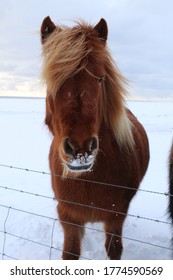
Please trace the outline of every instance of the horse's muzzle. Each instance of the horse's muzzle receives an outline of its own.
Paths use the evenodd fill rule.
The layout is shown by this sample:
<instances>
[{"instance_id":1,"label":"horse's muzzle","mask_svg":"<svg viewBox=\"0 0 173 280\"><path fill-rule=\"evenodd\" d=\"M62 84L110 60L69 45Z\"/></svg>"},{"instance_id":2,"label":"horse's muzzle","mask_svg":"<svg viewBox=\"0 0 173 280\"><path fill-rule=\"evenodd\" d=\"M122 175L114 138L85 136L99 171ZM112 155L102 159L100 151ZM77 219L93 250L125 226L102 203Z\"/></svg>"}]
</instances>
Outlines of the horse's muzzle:
<instances>
[{"instance_id":1,"label":"horse's muzzle","mask_svg":"<svg viewBox=\"0 0 173 280\"><path fill-rule=\"evenodd\" d=\"M94 161L94 157L93 155L89 155L89 157L86 153L84 156L80 154L78 154L77 158L71 161L70 163L66 163L66 165L69 171L74 172L83 172L90 171L93 165Z\"/></svg>"},{"instance_id":2,"label":"horse's muzzle","mask_svg":"<svg viewBox=\"0 0 173 280\"><path fill-rule=\"evenodd\" d=\"M72 172L85 172L91 170L92 167L98 150L98 138L94 136L95 137L92 137L88 140L84 142L79 144L78 145L76 141L73 141L68 138L65 139L63 145L64 154L68 160L64 162L68 170Z\"/></svg>"}]
</instances>

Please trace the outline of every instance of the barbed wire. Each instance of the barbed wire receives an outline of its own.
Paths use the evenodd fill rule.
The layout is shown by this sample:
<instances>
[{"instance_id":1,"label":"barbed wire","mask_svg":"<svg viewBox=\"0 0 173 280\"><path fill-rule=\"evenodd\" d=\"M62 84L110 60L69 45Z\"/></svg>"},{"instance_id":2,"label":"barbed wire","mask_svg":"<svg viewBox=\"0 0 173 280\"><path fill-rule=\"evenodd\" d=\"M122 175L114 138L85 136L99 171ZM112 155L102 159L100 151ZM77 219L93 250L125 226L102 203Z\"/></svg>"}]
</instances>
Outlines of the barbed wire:
<instances>
[{"instance_id":1,"label":"barbed wire","mask_svg":"<svg viewBox=\"0 0 173 280\"><path fill-rule=\"evenodd\" d=\"M2 253L1 252L0 254L2 254L2 258L3 260L4 256L12 258L12 259L16 259L14 257L10 257L11 256L6 255L5 251L6 241L6 236L10 236L21 239L22 240L30 242L36 245L39 245L47 248L50 250L49 253L49 259L51 259L51 254L52 250L58 251L60 252L64 251L62 249L56 248L52 245L53 243L53 232L55 224L58 221L62 223L64 222L56 218L54 218L47 216L24 210L15 208L13 207L8 207L10 206L0 204L0 207L3 207L7 209L7 214L4 223L4 231L0 231L2 233L4 233L4 237ZM9 217L10 213L11 210L27 214L32 215L37 217L46 218L53 221L52 232L51 236L50 245L49 245L36 241L30 239L7 231L6 227L7 221ZM89 258L82 256L80 257L83 259L89 260ZM77 256L78 255L71 253L73 252L69 252L67 253L73 255ZM79 226L77 225L72 223L73 226Z\"/></svg>"},{"instance_id":2,"label":"barbed wire","mask_svg":"<svg viewBox=\"0 0 173 280\"><path fill-rule=\"evenodd\" d=\"M86 179L81 178L77 177L67 176L63 176L60 174L52 173L47 171L43 171L37 170L21 167L19 167L11 165L4 164L0 163L0 167L2 167L6 168L19 170L28 172L37 173L39 174L52 176L59 177L64 179L64 178L68 179L82 182L95 184L107 186L111 187L115 187L119 188L126 189L133 191L136 191L136 189L132 187L119 185L115 184L108 183L104 182L97 181ZM165 197L173 196L167 192L161 192L148 190L142 189L139 188L137 191L153 194L162 195L167 196Z\"/></svg>"},{"instance_id":3,"label":"barbed wire","mask_svg":"<svg viewBox=\"0 0 173 280\"><path fill-rule=\"evenodd\" d=\"M88 208L90 209L102 211L114 214L118 216L119 215L128 216L134 218L146 220L148 221L160 223L170 225L173 223L169 222L163 220L155 219L138 215L133 214L129 213L125 213L118 211L113 210L111 209L107 209L99 207L93 205L93 202L92 205L88 205L72 201L60 199L56 199L55 197L51 197L49 196L43 195L36 193L34 193L22 190L16 189L9 187L0 185L0 188L11 191L20 192L18 193L30 195L47 199L56 200L59 202L62 202L67 204L71 204L77 206Z\"/></svg>"},{"instance_id":4,"label":"barbed wire","mask_svg":"<svg viewBox=\"0 0 173 280\"><path fill-rule=\"evenodd\" d=\"M54 250L62 252L64 250L54 247L53 244L54 229L57 221L61 223L61 224L65 223L69 225L80 227L93 231L105 233L104 231L102 230L92 228L87 226L83 226L73 223L68 223L70 222L60 220L56 218L50 217L36 213L1 204L0 203L0 207L3 207L7 209L7 213L6 217L4 221L4 231L0 231L0 232L4 234L4 238L2 250L2 259L6 258L17 259L12 256L10 256L5 252L6 242L6 237L11 236L42 246L49 248L49 259L53 258L52 257L52 250ZM43 243L36 241L20 236L16 235L13 233L8 232L6 227L9 216L11 211L16 211L52 220L52 227L51 231L50 246ZM114 210L97 207L93 205L87 205L72 201L58 199L58 202L62 202L78 206L86 207L92 209L102 211L106 211L118 215L123 215L135 218L164 224L171 225L171 222L145 217L138 215L127 213L118 212ZM171 248L141 240L131 238L124 236L120 236L112 233L106 232L107 234L111 235L110 242L108 248L108 252L111 246L112 239L114 236L126 239L135 242L160 248L171 251L173 251L173 249ZM9 187L0 185L0 188L6 190L10 191L14 191L26 195L31 195L40 198L55 200L55 197L45 195L31 192L22 190L23 189ZM61 175L57 174L52 174L49 172L42 171L25 168L21 167L17 167L12 165L0 164L0 167L8 168L22 171L38 173L38 174L55 176L62 177ZM76 177L70 177L66 176L65 178L94 184L106 185L107 186L129 189L129 190L136 191L134 188L106 183L88 180ZM141 189L138 190L144 192L151 194L163 195L167 197L171 194L164 192L159 192ZM81 258L85 259L89 259L87 257L81 256ZM67 252L69 254L73 254L72 252Z\"/></svg>"},{"instance_id":5,"label":"barbed wire","mask_svg":"<svg viewBox=\"0 0 173 280\"><path fill-rule=\"evenodd\" d=\"M15 208L0 204L0 207L4 207L7 209L7 213L6 218L4 224L4 232L0 231L2 233L4 233L3 251L0 254L2 254L2 258L7 257L11 258L12 259L17 259L12 256L7 255L5 252L6 240L6 236L10 236L21 239L22 240L30 242L34 244L42 246L48 248L50 251L49 255L49 259L51 259L51 254L52 250L63 252L63 250L52 246L53 242L53 233L55 225L55 224L58 220L62 225L63 223L74 226L98 232L105 233L109 235L111 235L110 242L108 248L110 248L110 246L113 236L118 237L127 240L140 243L142 244L151 246L156 247L162 249L168 250L173 252L173 249L169 247L163 246L158 244L154 244L150 242L144 241L122 235L123 236L120 235L108 232L104 232L103 230L89 227L90 226L85 226L58 219L43 215L20 209ZM36 241L30 239L22 236L11 233L7 231L6 226L7 221L12 210L32 215L39 217L46 218L52 220L53 222L52 232L50 245L49 245ZM82 255L81 259L91 260L90 259ZM79 256L71 252L65 252L72 255L77 256Z\"/></svg>"}]
</instances>

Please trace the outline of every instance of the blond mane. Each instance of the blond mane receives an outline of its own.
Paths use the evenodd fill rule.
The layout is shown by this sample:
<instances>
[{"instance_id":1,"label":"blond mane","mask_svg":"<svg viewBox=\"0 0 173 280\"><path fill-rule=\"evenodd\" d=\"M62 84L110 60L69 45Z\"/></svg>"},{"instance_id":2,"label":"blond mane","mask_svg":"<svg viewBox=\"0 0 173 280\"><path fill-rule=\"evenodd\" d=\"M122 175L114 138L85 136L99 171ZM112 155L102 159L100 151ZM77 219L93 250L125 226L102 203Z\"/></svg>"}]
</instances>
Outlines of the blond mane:
<instances>
[{"instance_id":1,"label":"blond mane","mask_svg":"<svg viewBox=\"0 0 173 280\"><path fill-rule=\"evenodd\" d=\"M72 28L64 26L57 27L43 44L43 65L42 76L47 86L47 94L55 98L57 92L65 81L73 75L77 74L78 72L87 67L88 58L92 57L93 64L100 61L104 63L106 75L104 84L102 97L103 115L105 123L111 128L118 143L122 148L126 147L133 150L134 145L133 132L132 134L133 126L128 116L125 106L125 97L127 94L125 87L127 81L121 74L113 60L108 49L96 32L92 26L80 21L78 25Z\"/></svg>"}]
</instances>

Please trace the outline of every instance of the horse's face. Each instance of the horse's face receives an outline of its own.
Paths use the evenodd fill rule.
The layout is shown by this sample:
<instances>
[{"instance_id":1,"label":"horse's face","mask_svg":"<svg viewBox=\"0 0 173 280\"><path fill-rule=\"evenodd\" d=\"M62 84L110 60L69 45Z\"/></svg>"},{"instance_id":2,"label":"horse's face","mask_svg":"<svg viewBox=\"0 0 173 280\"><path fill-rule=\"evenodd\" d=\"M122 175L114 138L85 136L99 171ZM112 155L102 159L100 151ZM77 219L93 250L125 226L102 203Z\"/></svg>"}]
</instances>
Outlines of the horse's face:
<instances>
[{"instance_id":1,"label":"horse's face","mask_svg":"<svg viewBox=\"0 0 173 280\"><path fill-rule=\"evenodd\" d=\"M56 143L60 158L67 171L75 172L84 172L91 169L97 154L99 146L99 141L98 137L102 114L101 109L102 82L105 75L103 63L99 60L95 61L95 56L91 57L88 57L87 62L84 67L77 68L76 72L66 79L58 89L54 97L48 94L46 101L46 117L45 122L53 134L55 139L54 143ZM59 32L63 32L61 29L56 27L48 16L43 22L41 28L41 35L43 46L50 34L55 30L55 34ZM99 23L94 27L92 32L103 48L107 38L107 24L102 18ZM76 35L80 37L80 32Z\"/></svg>"},{"instance_id":2,"label":"horse's face","mask_svg":"<svg viewBox=\"0 0 173 280\"><path fill-rule=\"evenodd\" d=\"M84 69L73 77L66 80L57 93L54 101L51 97L47 97L47 111L50 110L48 114L46 123L50 126L56 140L58 150L61 159L66 168L72 172L83 172L91 169L97 154L99 146L98 136L101 119L100 105L102 86L102 80L104 76L104 70L102 67L94 74L97 78L91 75L89 72L93 73L92 66L91 68L88 63L87 70ZM51 123L48 117L51 113Z\"/></svg>"}]
</instances>

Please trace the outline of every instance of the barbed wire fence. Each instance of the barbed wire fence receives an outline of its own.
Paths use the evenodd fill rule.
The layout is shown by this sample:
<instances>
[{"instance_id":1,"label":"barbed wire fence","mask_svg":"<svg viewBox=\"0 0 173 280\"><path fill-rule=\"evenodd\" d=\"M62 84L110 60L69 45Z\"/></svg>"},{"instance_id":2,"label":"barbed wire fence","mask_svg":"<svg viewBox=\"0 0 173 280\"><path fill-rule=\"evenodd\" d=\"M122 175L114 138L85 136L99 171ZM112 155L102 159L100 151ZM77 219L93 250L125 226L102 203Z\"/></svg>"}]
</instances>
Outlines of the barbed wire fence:
<instances>
[{"instance_id":1,"label":"barbed wire fence","mask_svg":"<svg viewBox=\"0 0 173 280\"><path fill-rule=\"evenodd\" d=\"M2 251L0 251L0 255L2 256L2 259L8 258L9 259L18 259L11 255L6 252L7 245L7 237L14 237L27 242L47 248L49 252L48 255L48 259L52 260L52 253L54 250L58 252L62 252L63 248L58 248L53 245L54 232L56 223L60 222L61 223L67 223L71 225L79 227L83 227L83 226L65 221L60 220L57 218L51 217L22 209L3 204L0 204L0 208L6 209L6 215L4 221L3 228L0 232L3 236L2 247ZM21 236L9 231L7 227L7 223L9 219L10 215L14 211L18 213L23 213L31 215L35 217L43 218L48 220L52 222L52 226L50 230L51 231L50 240L49 244L45 244L45 243ZM101 211L105 211L110 212L116 215L123 215L140 220L144 220L149 221L155 223L159 223L169 225L172 223L164 220L155 219L148 217L137 215L130 213L124 213L106 209L100 208L93 205L89 205L81 204L76 202L65 200L60 200L57 201L69 204L76 205ZM19 188L10 187L8 186L0 185L0 189L13 192L19 193L24 195L33 196L38 198L43 198L49 200L56 200L55 197L48 196L36 193L23 190ZM150 242L129 237L125 236L120 236L116 234L106 233L111 235L110 241L110 245L113 237L121 237L125 240L129 240L138 243L154 247L159 248L173 252L173 248L164 246ZM56 174L52 174L48 172L37 170L20 167L18 167L11 165L0 164L0 167L23 171L30 173L34 173L51 176L51 175L61 177L61 175ZM110 187L123 188L128 189L134 192L134 189L129 187L111 184L106 184L101 182L82 179L77 177L71 178L73 177L66 177L74 180L86 182L91 184L95 184L106 185ZM168 197L171 195L167 192L159 192L148 190L140 189L137 191L147 193L154 195L159 195ZM97 232L105 233L103 230L94 228L85 225L85 229L91 230ZM87 257L82 255L80 258L83 259L90 259ZM68 254L73 254L72 252L68 252Z\"/></svg>"}]
</instances>

